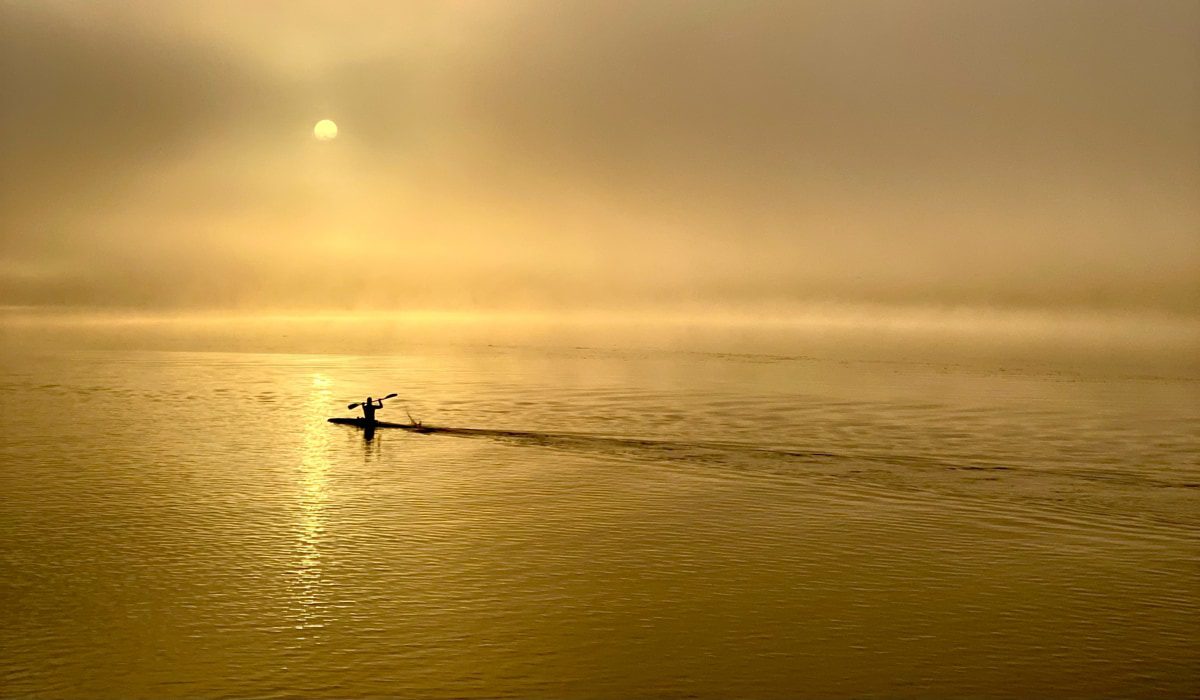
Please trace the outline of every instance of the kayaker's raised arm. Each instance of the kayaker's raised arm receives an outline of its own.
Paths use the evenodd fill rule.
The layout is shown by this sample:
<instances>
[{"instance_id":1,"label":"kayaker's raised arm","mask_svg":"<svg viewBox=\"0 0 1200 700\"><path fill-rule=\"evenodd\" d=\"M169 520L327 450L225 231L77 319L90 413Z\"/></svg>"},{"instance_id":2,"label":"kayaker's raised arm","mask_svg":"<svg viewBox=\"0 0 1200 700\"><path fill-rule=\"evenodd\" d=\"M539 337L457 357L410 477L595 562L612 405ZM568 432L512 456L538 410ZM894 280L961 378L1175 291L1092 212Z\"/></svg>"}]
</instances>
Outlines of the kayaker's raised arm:
<instances>
[{"instance_id":1,"label":"kayaker's raised arm","mask_svg":"<svg viewBox=\"0 0 1200 700\"><path fill-rule=\"evenodd\" d=\"M369 422L374 422L374 412L383 407L384 400L398 396L395 392L379 399L369 396L362 402L358 404L351 404L348 406L352 411L355 406L360 407L363 411L363 419Z\"/></svg>"}]
</instances>

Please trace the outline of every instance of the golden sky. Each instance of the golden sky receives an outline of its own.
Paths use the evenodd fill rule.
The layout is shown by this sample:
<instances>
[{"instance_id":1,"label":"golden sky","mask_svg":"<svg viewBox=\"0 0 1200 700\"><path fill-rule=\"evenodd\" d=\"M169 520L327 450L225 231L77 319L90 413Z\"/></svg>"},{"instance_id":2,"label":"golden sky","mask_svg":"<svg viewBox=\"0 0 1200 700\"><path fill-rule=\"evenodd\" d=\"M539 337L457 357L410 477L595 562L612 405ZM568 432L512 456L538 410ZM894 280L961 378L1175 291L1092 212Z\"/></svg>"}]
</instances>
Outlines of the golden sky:
<instances>
[{"instance_id":1,"label":"golden sky","mask_svg":"<svg viewBox=\"0 0 1200 700\"><path fill-rule=\"evenodd\" d=\"M747 309L832 302L1200 313L1200 2L1183 1L632 2L399 2L6 0L0 11L0 306L127 309L491 309L666 308L683 304ZM312 130L322 118L337 122L337 139L319 141Z\"/></svg>"}]
</instances>

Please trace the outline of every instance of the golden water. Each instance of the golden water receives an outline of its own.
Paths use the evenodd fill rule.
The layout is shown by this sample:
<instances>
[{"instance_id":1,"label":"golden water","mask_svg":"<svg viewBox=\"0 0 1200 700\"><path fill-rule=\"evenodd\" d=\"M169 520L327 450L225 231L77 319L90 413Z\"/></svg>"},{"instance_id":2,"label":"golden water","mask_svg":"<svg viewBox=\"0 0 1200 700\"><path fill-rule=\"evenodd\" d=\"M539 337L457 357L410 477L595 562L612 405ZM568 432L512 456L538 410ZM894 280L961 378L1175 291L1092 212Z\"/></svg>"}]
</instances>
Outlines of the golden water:
<instances>
[{"instance_id":1,"label":"golden water","mask_svg":"<svg viewBox=\"0 0 1200 700\"><path fill-rule=\"evenodd\" d=\"M1200 689L1200 383L1186 376L1072 372L1033 363L954 364L644 349L456 346L413 348L398 356L9 349L0 377L0 695L51 697L867 697L1196 696ZM380 419L403 419L401 401L428 424L482 430L466 435L380 431L368 442L359 430L324 422L367 394L401 393Z\"/></svg>"}]
</instances>

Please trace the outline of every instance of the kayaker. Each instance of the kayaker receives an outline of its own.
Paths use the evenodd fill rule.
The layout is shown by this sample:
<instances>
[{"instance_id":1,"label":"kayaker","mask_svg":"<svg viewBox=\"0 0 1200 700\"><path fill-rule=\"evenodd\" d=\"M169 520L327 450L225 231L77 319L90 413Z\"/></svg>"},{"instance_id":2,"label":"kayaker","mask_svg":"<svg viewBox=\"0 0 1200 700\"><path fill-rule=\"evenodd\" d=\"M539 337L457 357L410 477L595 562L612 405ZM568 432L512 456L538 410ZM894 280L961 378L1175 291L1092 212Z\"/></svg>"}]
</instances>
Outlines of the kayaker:
<instances>
[{"instance_id":1,"label":"kayaker","mask_svg":"<svg viewBox=\"0 0 1200 700\"><path fill-rule=\"evenodd\" d=\"M383 399L376 400L369 396L360 404L363 411L365 421L372 424L375 420L375 411L383 406Z\"/></svg>"}]
</instances>

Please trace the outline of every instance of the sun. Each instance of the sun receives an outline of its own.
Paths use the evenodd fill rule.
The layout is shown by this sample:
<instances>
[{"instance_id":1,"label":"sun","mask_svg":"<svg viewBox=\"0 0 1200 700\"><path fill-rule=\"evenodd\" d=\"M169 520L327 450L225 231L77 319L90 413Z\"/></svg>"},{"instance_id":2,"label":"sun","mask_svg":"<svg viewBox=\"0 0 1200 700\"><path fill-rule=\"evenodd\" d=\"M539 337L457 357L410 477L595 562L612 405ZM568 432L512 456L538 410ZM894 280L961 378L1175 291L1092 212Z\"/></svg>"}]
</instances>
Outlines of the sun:
<instances>
[{"instance_id":1,"label":"sun","mask_svg":"<svg viewBox=\"0 0 1200 700\"><path fill-rule=\"evenodd\" d=\"M313 131L314 137L319 141L330 141L335 139L338 134L338 127L334 121L327 119L322 119L314 126Z\"/></svg>"}]
</instances>

